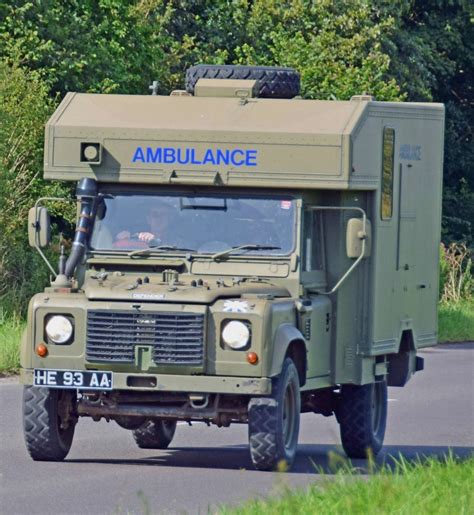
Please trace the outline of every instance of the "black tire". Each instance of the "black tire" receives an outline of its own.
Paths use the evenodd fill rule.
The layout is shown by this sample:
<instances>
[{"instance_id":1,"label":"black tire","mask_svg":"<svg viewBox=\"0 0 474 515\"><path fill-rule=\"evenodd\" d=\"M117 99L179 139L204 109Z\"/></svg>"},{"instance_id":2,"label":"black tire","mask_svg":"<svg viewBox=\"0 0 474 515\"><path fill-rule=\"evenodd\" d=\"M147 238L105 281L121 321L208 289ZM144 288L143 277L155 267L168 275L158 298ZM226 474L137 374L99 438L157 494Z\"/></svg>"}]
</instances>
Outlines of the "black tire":
<instances>
[{"instance_id":1,"label":"black tire","mask_svg":"<svg viewBox=\"0 0 474 515\"><path fill-rule=\"evenodd\" d=\"M25 442L28 452L34 461L62 461L67 456L72 444L75 427L77 422L76 409L77 396L75 390L68 390L41 388L25 385L23 395L23 422Z\"/></svg>"},{"instance_id":2,"label":"black tire","mask_svg":"<svg viewBox=\"0 0 474 515\"><path fill-rule=\"evenodd\" d=\"M281 374L275 384L273 397L269 398L252 398L249 403L248 410L248 420L249 442L251 458L256 470L287 470L292 466L296 453L300 420L301 401L299 379L297 370L292 360L288 357L284 362Z\"/></svg>"},{"instance_id":3,"label":"black tire","mask_svg":"<svg viewBox=\"0 0 474 515\"><path fill-rule=\"evenodd\" d=\"M343 385L341 389L341 395L337 413L340 426L341 439L344 450L350 458L365 459L371 455L375 457L382 448L386 428L387 408L387 387L386 380L366 385Z\"/></svg>"},{"instance_id":4,"label":"black tire","mask_svg":"<svg viewBox=\"0 0 474 515\"><path fill-rule=\"evenodd\" d=\"M139 447L145 449L166 449L172 441L176 430L177 422L176 420L156 420L148 419L137 429L133 430L133 436L138 446Z\"/></svg>"},{"instance_id":5,"label":"black tire","mask_svg":"<svg viewBox=\"0 0 474 515\"><path fill-rule=\"evenodd\" d=\"M145 423L146 419L145 417L125 416L118 416L114 418L115 422L121 427L128 430L133 430L137 429Z\"/></svg>"},{"instance_id":6,"label":"black tire","mask_svg":"<svg viewBox=\"0 0 474 515\"><path fill-rule=\"evenodd\" d=\"M217 65L208 65L202 64L190 67L186 72L186 81L185 86L188 93L194 94L194 89L197 82L200 78L215 79L233 79L258 80L256 96L262 98L292 98L300 94L300 77L297 71L291 68L259 66Z\"/></svg>"}]
</instances>

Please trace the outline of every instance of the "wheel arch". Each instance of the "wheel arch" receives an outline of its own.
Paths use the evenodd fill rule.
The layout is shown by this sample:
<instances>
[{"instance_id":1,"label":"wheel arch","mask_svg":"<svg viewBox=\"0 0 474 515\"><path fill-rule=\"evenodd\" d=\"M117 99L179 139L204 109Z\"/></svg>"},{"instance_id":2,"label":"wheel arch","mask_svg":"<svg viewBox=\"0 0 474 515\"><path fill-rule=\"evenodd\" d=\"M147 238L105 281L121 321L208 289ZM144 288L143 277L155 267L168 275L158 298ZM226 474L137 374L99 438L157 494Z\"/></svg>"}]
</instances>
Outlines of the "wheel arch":
<instances>
[{"instance_id":1,"label":"wheel arch","mask_svg":"<svg viewBox=\"0 0 474 515\"><path fill-rule=\"evenodd\" d=\"M396 353L387 355L388 369L387 382L388 386L397 386L401 387L405 385L413 374L418 370L422 370L422 359L416 357L416 351L415 338L412 329L407 329L402 332L400 340L398 352Z\"/></svg>"},{"instance_id":2,"label":"wheel arch","mask_svg":"<svg viewBox=\"0 0 474 515\"><path fill-rule=\"evenodd\" d=\"M273 357L270 372L270 376L277 376L281 371L285 358L289 357L293 360L298 371L301 387L306 383L307 363L307 350L303 335L295 326L290 323L283 323L278 327L274 341Z\"/></svg>"},{"instance_id":3,"label":"wheel arch","mask_svg":"<svg viewBox=\"0 0 474 515\"><path fill-rule=\"evenodd\" d=\"M412 328L406 329L401 332L400 339L398 349L398 353L412 351L416 351L415 339Z\"/></svg>"}]
</instances>

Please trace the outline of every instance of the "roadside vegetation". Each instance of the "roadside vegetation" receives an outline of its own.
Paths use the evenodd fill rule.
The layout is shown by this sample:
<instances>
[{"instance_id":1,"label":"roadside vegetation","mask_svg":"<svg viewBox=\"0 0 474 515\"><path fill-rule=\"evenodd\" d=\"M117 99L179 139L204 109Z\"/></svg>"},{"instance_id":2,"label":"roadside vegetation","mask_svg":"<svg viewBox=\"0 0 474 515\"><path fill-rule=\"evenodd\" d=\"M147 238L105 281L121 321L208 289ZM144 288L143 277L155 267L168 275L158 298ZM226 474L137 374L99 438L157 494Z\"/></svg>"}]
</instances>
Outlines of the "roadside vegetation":
<instances>
[{"instance_id":1,"label":"roadside vegetation","mask_svg":"<svg viewBox=\"0 0 474 515\"><path fill-rule=\"evenodd\" d=\"M18 372L19 366L19 347L21 334L25 326L25 323L16 318L9 317L8 319L4 319L0 318L0 375L9 375Z\"/></svg>"},{"instance_id":2,"label":"roadside vegetation","mask_svg":"<svg viewBox=\"0 0 474 515\"><path fill-rule=\"evenodd\" d=\"M439 309L439 317L438 321L439 329L439 335L438 337L440 342L457 342L474 341L474 302L472 301L462 301L456 304L440 304Z\"/></svg>"},{"instance_id":3,"label":"roadside vegetation","mask_svg":"<svg viewBox=\"0 0 474 515\"><path fill-rule=\"evenodd\" d=\"M385 466L381 469L374 469L368 479L359 477L361 472L346 465L333 476L323 475L322 481L313 484L305 491L293 491L283 486L272 499L251 501L235 509L224 508L220 511L220 515L254 515L279 513L279 515L314 514L337 515L355 514L374 515L407 515L411 514L428 515L465 515L474 513L474 495L472 487L474 480L474 458L461 461L450 455L441 460L433 458L411 462L399 457L394 467Z\"/></svg>"},{"instance_id":4,"label":"roadside vegetation","mask_svg":"<svg viewBox=\"0 0 474 515\"><path fill-rule=\"evenodd\" d=\"M440 293L439 316L439 342L451 342L474 341L474 279L471 253L465 244L452 243L448 246L441 244L440 253Z\"/></svg>"}]
</instances>

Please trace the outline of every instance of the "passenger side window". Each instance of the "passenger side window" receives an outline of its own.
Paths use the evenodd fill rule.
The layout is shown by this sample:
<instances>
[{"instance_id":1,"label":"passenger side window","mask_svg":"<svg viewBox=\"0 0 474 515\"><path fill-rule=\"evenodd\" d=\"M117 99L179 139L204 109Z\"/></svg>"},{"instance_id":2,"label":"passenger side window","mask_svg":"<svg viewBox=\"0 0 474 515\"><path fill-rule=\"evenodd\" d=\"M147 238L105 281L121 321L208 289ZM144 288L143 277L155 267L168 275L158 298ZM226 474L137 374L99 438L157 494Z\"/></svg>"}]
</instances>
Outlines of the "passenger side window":
<instances>
[{"instance_id":1,"label":"passenger side window","mask_svg":"<svg viewBox=\"0 0 474 515\"><path fill-rule=\"evenodd\" d=\"M303 271L307 272L319 270L324 270L324 242L323 233L322 212L314 210L307 210L304 215L303 249Z\"/></svg>"},{"instance_id":2,"label":"passenger side window","mask_svg":"<svg viewBox=\"0 0 474 515\"><path fill-rule=\"evenodd\" d=\"M394 164L395 132L394 128L385 127L383 131L382 167L381 203L381 216L382 220L387 220L391 219L393 211L393 186Z\"/></svg>"}]
</instances>

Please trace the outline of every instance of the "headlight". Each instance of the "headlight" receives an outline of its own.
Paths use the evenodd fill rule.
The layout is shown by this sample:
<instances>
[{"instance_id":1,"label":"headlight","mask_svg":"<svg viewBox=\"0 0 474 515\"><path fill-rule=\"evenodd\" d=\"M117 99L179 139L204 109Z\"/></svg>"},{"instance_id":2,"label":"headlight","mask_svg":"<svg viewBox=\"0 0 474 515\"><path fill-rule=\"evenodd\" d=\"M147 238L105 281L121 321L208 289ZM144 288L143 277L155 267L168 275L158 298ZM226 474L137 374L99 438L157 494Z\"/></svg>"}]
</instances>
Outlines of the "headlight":
<instances>
[{"instance_id":1,"label":"headlight","mask_svg":"<svg viewBox=\"0 0 474 515\"><path fill-rule=\"evenodd\" d=\"M55 315L50 318L47 323L45 329L48 339L54 343L58 344L62 344L67 343L70 339L73 333L73 326L71 322L67 317L60 315Z\"/></svg>"},{"instance_id":2,"label":"headlight","mask_svg":"<svg viewBox=\"0 0 474 515\"><path fill-rule=\"evenodd\" d=\"M249 341L250 336L250 332L248 326L244 323L240 321L235 320L227 323L224 328L222 332L222 338L225 343L231 348L236 350L241 349L245 347Z\"/></svg>"}]
</instances>

